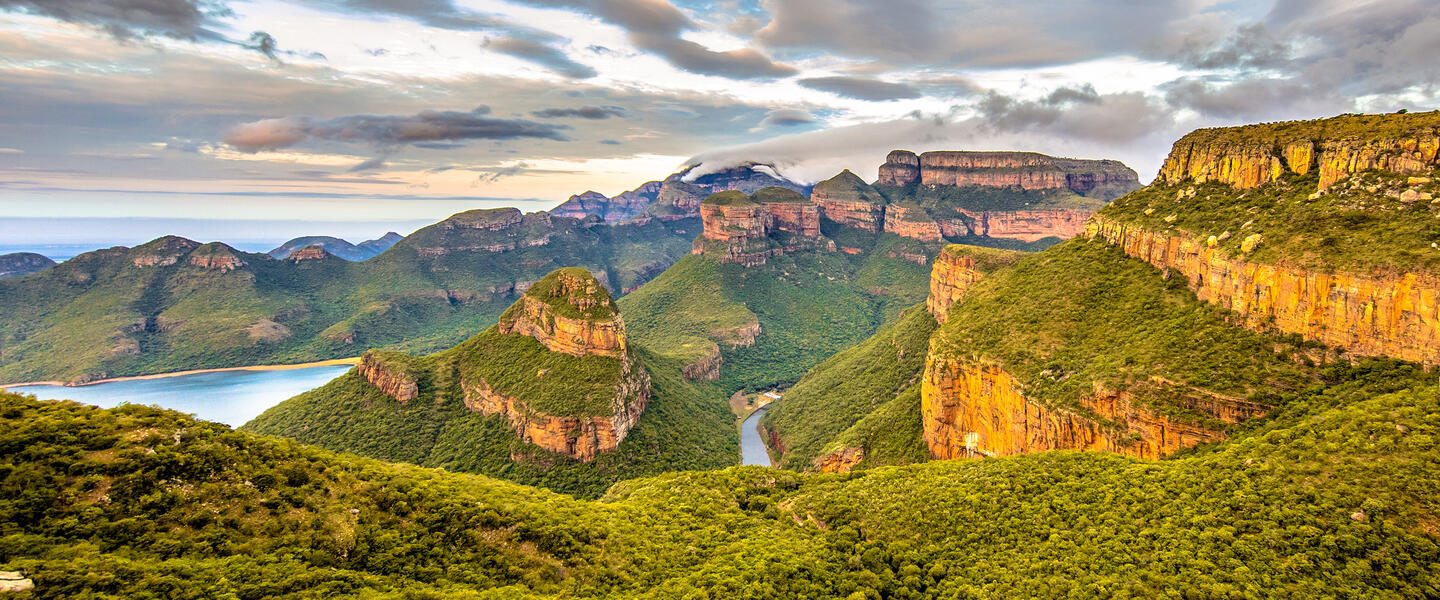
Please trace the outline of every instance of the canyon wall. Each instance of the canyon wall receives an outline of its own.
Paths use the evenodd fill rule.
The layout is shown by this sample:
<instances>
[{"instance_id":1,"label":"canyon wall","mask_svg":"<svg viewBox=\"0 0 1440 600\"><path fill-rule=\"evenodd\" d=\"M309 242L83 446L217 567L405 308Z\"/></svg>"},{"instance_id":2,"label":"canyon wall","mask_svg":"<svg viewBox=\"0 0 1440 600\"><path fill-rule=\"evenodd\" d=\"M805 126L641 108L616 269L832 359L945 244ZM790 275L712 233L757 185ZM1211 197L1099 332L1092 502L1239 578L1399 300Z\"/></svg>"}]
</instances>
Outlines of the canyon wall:
<instances>
[{"instance_id":1,"label":"canyon wall","mask_svg":"<svg viewBox=\"0 0 1440 600\"><path fill-rule=\"evenodd\" d=\"M815 203L827 218L839 223L877 233L883 228L886 199L857 176L847 169L831 179L816 184L811 194L811 201Z\"/></svg>"},{"instance_id":2,"label":"canyon wall","mask_svg":"<svg viewBox=\"0 0 1440 600\"><path fill-rule=\"evenodd\" d=\"M819 208L799 193L789 189L768 187L747 196L740 191L732 190L711 194L700 207L703 232L692 244L692 254L710 254L720 261L739 263L747 267L762 265L770 258L799 251L819 250L834 251L834 242L821 236L819 222ZM776 238L775 233L784 232L793 235Z\"/></svg>"},{"instance_id":3,"label":"canyon wall","mask_svg":"<svg viewBox=\"0 0 1440 600\"><path fill-rule=\"evenodd\" d=\"M924 440L933 459L1004 456L1058 449L1104 451L1142 458L1160 458L1184 447L1224 438L1226 432L1176 421L1133 402L1128 394L1099 393L1080 400L1078 411L1050 409L1024 396L1021 384L998 366L973 364L934 356L931 352L922 381L922 416ZM1189 388L1183 394L1191 398L1190 407L1228 424L1264 414L1268 407L1240 399L1220 396Z\"/></svg>"},{"instance_id":4,"label":"canyon wall","mask_svg":"<svg viewBox=\"0 0 1440 600\"><path fill-rule=\"evenodd\" d=\"M906 150L891 151L880 170L878 184L904 187L913 184L932 186L961 186L1012 187L1029 190L1066 189L1081 195L1117 188L1133 189L1139 186L1137 174L1118 161L1057 158L1035 153L1015 152L934 151L916 155Z\"/></svg>"},{"instance_id":5,"label":"canyon wall","mask_svg":"<svg viewBox=\"0 0 1440 600\"><path fill-rule=\"evenodd\" d=\"M892 204L885 207L884 224L884 231L890 233L923 241L938 241L942 239L941 226L921 208L913 205L907 206L896 204Z\"/></svg>"},{"instance_id":6,"label":"canyon wall","mask_svg":"<svg viewBox=\"0 0 1440 600\"><path fill-rule=\"evenodd\" d=\"M1029 242L1033 242L1052 237L1063 239L1073 238L1084 232L1086 222L1094 212L1086 210L1033 210L1011 211L973 211L960 209L968 217L968 221L960 219L939 220L941 231L948 236L979 236L1014 239Z\"/></svg>"},{"instance_id":7,"label":"canyon wall","mask_svg":"<svg viewBox=\"0 0 1440 600\"><path fill-rule=\"evenodd\" d=\"M1233 257L1201 240L1155 232L1096 216L1087 228L1086 236L1103 239L1119 247L1128 255L1185 276L1199 298L1240 313L1250 327L1270 326L1361 355L1382 355L1429 364L1440 364L1440 277L1427 273L1407 273L1390 276L1372 276L1304 270L1250 262Z\"/></svg>"},{"instance_id":8,"label":"canyon wall","mask_svg":"<svg viewBox=\"0 0 1440 600\"><path fill-rule=\"evenodd\" d=\"M1317 172L1321 191L1356 172L1374 168L1404 175L1435 169L1440 151L1440 111L1435 112L1383 115L1349 115L1315 121L1291 122L1196 130L1175 143L1158 176L1160 182L1177 183L1187 179L1199 183L1214 181L1245 189L1254 188L1292 173L1302 175Z\"/></svg>"},{"instance_id":9,"label":"canyon wall","mask_svg":"<svg viewBox=\"0 0 1440 600\"><path fill-rule=\"evenodd\" d=\"M971 285L981 279L982 275L975 267L974 259L946 249L938 255L932 268L929 292L927 299L927 309L940 324L945 323L950 307L961 298Z\"/></svg>"}]
</instances>

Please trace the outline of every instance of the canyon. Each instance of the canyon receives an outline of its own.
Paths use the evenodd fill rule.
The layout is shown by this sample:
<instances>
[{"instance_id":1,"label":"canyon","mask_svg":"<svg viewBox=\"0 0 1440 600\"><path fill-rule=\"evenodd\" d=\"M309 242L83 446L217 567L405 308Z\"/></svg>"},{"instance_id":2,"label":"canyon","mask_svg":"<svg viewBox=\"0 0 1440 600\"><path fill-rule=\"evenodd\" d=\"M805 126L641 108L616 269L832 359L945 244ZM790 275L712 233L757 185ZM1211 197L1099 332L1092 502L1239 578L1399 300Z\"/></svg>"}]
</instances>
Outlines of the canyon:
<instances>
[{"instance_id":1,"label":"canyon","mask_svg":"<svg viewBox=\"0 0 1440 600\"><path fill-rule=\"evenodd\" d=\"M788 253L814 250L835 251L835 243L820 234L819 207L799 193L785 188L768 187L749 195L734 190L716 193L706 198L699 208L702 221L703 232L693 243L692 254L708 254L723 262L735 262L747 267L763 265L770 258Z\"/></svg>"}]
</instances>

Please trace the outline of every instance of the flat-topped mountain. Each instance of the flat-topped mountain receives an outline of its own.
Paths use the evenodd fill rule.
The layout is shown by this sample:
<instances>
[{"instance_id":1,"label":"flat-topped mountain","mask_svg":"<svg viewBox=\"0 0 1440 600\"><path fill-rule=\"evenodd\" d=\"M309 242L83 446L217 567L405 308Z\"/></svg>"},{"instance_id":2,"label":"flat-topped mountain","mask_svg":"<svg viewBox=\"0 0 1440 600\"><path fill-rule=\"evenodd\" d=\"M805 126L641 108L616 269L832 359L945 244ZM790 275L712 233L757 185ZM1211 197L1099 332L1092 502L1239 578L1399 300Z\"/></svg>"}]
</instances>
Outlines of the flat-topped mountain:
<instances>
[{"instance_id":1,"label":"flat-topped mountain","mask_svg":"<svg viewBox=\"0 0 1440 600\"><path fill-rule=\"evenodd\" d=\"M883 231L926 241L946 240L974 244L1046 244L1082 234L1085 220L1108 201L1139 187L1137 174L1117 161L1067 159L1026 152L981 152L949 151L927 152L920 155L896 149L879 169L879 178L872 186L847 170L815 186L811 199L821 208L824 217L839 224L874 231Z\"/></svg>"},{"instance_id":2,"label":"flat-topped mountain","mask_svg":"<svg viewBox=\"0 0 1440 600\"><path fill-rule=\"evenodd\" d=\"M736 262L748 267L763 264L770 258L790 252L809 250L835 251L835 243L821 236L818 207L800 193L785 188L767 187L748 195L737 190L715 193L706 198L699 207L703 226L702 235L695 239L692 254L713 254L722 262Z\"/></svg>"},{"instance_id":3,"label":"flat-topped mountain","mask_svg":"<svg viewBox=\"0 0 1440 600\"><path fill-rule=\"evenodd\" d=\"M0 255L0 279L23 276L50 268L58 263L41 254L23 252Z\"/></svg>"},{"instance_id":4,"label":"flat-topped mountain","mask_svg":"<svg viewBox=\"0 0 1440 600\"><path fill-rule=\"evenodd\" d=\"M629 342L624 319L604 286L585 268L560 268L534 283L500 317L497 324L450 349L422 357L372 349L364 354L358 368L325 386L281 403L246 425L247 429L381 458L487 473L575 492L594 493L620 475L691 466L732 464L736 459L734 434L719 396L704 398L680 379L675 363L648 360ZM642 422L651 423L634 445L626 442ZM678 446L656 453L653 445L664 439ZM711 436L707 442L679 441L693 435ZM661 413L646 418L652 402L661 406ZM400 437L388 437L392 432L413 432Z\"/></svg>"},{"instance_id":5,"label":"flat-topped mountain","mask_svg":"<svg viewBox=\"0 0 1440 600\"><path fill-rule=\"evenodd\" d=\"M383 252L403 238L399 233L389 232L380 238L365 241L358 244L353 244L344 239L327 236L305 236L292 239L267 253L273 258L282 259L290 257L292 253L311 246L317 246L329 253L345 260L354 261L366 260Z\"/></svg>"}]
</instances>

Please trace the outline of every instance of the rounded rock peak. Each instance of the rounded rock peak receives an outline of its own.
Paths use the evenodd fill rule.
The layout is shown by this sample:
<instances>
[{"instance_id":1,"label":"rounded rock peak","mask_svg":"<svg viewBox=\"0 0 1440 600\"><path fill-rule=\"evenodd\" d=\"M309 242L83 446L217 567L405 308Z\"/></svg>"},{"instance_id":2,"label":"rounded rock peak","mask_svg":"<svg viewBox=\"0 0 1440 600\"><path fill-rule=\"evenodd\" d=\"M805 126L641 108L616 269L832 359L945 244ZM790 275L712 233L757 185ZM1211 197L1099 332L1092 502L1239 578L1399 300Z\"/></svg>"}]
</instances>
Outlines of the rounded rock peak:
<instances>
[{"instance_id":1,"label":"rounded rock peak","mask_svg":"<svg viewBox=\"0 0 1440 600\"><path fill-rule=\"evenodd\" d=\"M616 306L607 289L584 267L566 267L554 271L535 283L524 294L561 310L562 314L573 318L604 319L613 317L617 312Z\"/></svg>"},{"instance_id":2,"label":"rounded rock peak","mask_svg":"<svg viewBox=\"0 0 1440 600\"><path fill-rule=\"evenodd\" d=\"M918 167L920 164L919 156L915 153L907 150L893 150L886 156L886 163L895 164L900 164Z\"/></svg>"}]
</instances>

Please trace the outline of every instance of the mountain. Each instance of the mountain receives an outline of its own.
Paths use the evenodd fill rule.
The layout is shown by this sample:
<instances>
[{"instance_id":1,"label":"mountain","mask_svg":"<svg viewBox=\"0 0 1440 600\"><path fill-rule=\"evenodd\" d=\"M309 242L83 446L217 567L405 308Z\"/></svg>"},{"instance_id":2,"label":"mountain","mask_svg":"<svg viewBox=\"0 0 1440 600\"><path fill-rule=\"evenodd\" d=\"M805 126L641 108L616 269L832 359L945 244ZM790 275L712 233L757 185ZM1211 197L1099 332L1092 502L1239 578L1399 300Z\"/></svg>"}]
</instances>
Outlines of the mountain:
<instances>
[{"instance_id":1,"label":"mountain","mask_svg":"<svg viewBox=\"0 0 1440 600\"><path fill-rule=\"evenodd\" d=\"M837 471L938 458L1015 455L1054 449L1100 450L1154 459L1227 438L1256 420L1288 409L1286 397L1332 384L1332 363L1379 355L1434 365L1436 303L1435 204L1440 112L1403 115L1366 116L1199 131L1179 140L1154 184L1109 203L1089 220L1084 236L1033 255L982 256L997 251L952 245L935 260L926 307L940 325L923 345L916 339L924 324L916 311L865 342L822 363L807 374L762 419L774 454L789 469ZM883 204L875 197L852 192L846 207L859 223L877 224L864 205ZM923 367L903 359L907 351L924 350ZM848 189L866 191L849 178Z\"/></svg>"},{"instance_id":2,"label":"mountain","mask_svg":"<svg viewBox=\"0 0 1440 600\"><path fill-rule=\"evenodd\" d=\"M976 245L1037 249L1080 234L1087 219L1105 203L1139 187L1137 174L1117 161L1055 158L1037 153L941 151L917 154L898 149L888 155L875 183L869 185L848 170L815 186L812 198L821 208L825 217L838 223L872 231L883 231L926 241L945 240Z\"/></svg>"},{"instance_id":3,"label":"mountain","mask_svg":"<svg viewBox=\"0 0 1440 600\"><path fill-rule=\"evenodd\" d=\"M361 242L358 246L343 239L327 236L307 236L295 238L268 252L272 258L281 259L289 258L291 253L310 246L317 246L330 254L349 261L362 261L382 253L403 238L398 233L390 232L380 238Z\"/></svg>"},{"instance_id":4,"label":"mountain","mask_svg":"<svg viewBox=\"0 0 1440 600\"><path fill-rule=\"evenodd\" d=\"M46 256L34 253L23 252L0 255L0 279L23 276L53 267L57 263Z\"/></svg>"},{"instance_id":5,"label":"mountain","mask_svg":"<svg viewBox=\"0 0 1440 600\"><path fill-rule=\"evenodd\" d=\"M244 426L246 430L287 437L341 451L458 471L476 472L580 495L597 496L618 479L687 468L718 468L736 463L739 443L727 407L713 390L683 382L676 362L657 359L631 343L619 310L604 287L584 268L563 268L539 280L499 317L499 323L450 349L424 357L372 350L365 353L357 369L322 387L279 404Z\"/></svg>"},{"instance_id":6,"label":"mountain","mask_svg":"<svg viewBox=\"0 0 1440 600\"><path fill-rule=\"evenodd\" d=\"M580 218L597 215L607 222L618 222L636 219L655 218L671 219L699 216L698 206L705 197L716 192L734 190L749 194L766 187L782 187L808 195L811 187L787 179L779 175L771 165L752 163L709 173L692 175L697 167L691 166L660 181L647 182L634 190L609 198L597 192L589 191L571 197L565 202L550 211L553 215Z\"/></svg>"},{"instance_id":7,"label":"mountain","mask_svg":"<svg viewBox=\"0 0 1440 600\"><path fill-rule=\"evenodd\" d=\"M808 369L841 349L865 339L883 324L896 318L903 307L924 299L928 261L942 246L844 226L825 231L818 207L794 190L771 187L748 194L733 190L710 195L699 207L703 225L689 254L654 279L619 300L635 340L658 353L685 362L687 377L707 380L718 379L727 394L742 388L756 390L794 382Z\"/></svg>"},{"instance_id":8,"label":"mountain","mask_svg":"<svg viewBox=\"0 0 1440 600\"><path fill-rule=\"evenodd\" d=\"M424 353L450 347L492 324L525 288L559 266L579 265L593 270L605 285L619 292L639 286L685 253L700 225L698 218L605 226L596 219L577 220L538 213L524 215L514 208L467 211L411 234L381 255L362 262L347 262L311 245L283 260L170 236L133 248L118 247L84 254L34 276L0 282L0 381L60 380L82 382L101 378L199 368L298 362L357 355L372 347Z\"/></svg>"}]
</instances>

